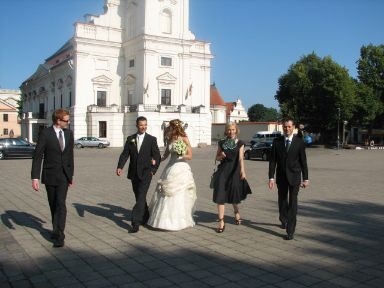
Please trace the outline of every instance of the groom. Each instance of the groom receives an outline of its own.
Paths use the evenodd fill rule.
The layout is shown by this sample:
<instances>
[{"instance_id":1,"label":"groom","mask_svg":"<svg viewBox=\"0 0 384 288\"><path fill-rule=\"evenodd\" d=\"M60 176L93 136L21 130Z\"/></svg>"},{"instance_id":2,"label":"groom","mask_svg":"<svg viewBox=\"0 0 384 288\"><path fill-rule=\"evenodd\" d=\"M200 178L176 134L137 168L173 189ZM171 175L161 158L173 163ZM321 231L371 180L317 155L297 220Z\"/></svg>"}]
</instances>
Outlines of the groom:
<instances>
[{"instance_id":1,"label":"groom","mask_svg":"<svg viewBox=\"0 0 384 288\"><path fill-rule=\"evenodd\" d=\"M128 232L135 233L139 231L139 226L147 223L149 216L148 206L146 200L146 196L153 176L156 172L159 166L161 157L156 137L146 133L147 127L147 119L140 115L136 120L137 133L128 136L123 150L119 158L116 173L119 177L122 174L122 170L129 157L130 160L127 178L131 180L133 191L135 195L136 202L132 210L131 220L132 222L132 229Z\"/></svg>"},{"instance_id":2,"label":"groom","mask_svg":"<svg viewBox=\"0 0 384 288\"><path fill-rule=\"evenodd\" d=\"M293 119L288 118L283 121L283 127L284 135L274 139L272 149L271 156L269 162L269 188L272 189L275 185L275 172L276 174L276 181L278 193L279 219L283 225L281 227L286 229L287 234L284 239L289 240L293 239L296 226L296 222L298 203L298 195L300 187L305 188L309 185L307 160L303 138L293 134L295 127Z\"/></svg>"}]
</instances>

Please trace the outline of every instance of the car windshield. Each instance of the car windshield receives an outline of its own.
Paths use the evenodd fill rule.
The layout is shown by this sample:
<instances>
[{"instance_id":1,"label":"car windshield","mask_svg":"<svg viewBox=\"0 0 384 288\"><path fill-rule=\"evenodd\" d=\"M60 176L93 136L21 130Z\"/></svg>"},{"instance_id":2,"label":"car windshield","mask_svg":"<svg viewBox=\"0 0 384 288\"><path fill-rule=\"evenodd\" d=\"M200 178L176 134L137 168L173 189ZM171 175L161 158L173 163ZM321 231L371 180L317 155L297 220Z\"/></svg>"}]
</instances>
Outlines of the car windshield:
<instances>
[{"instance_id":1,"label":"car windshield","mask_svg":"<svg viewBox=\"0 0 384 288\"><path fill-rule=\"evenodd\" d=\"M256 134L252 137L255 138L263 138L264 135L262 134Z\"/></svg>"}]
</instances>

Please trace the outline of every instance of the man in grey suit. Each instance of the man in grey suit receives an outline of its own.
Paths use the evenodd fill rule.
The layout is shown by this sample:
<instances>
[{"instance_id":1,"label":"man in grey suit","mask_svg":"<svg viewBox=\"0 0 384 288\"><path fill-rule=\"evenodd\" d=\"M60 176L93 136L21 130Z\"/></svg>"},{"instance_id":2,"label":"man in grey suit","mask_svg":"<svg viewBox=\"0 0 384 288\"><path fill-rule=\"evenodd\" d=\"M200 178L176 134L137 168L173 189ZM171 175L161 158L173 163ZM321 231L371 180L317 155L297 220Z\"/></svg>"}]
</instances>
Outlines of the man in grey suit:
<instances>
[{"instance_id":1,"label":"man in grey suit","mask_svg":"<svg viewBox=\"0 0 384 288\"><path fill-rule=\"evenodd\" d=\"M66 200L68 188L73 183L74 165L74 156L73 152L74 144L74 139L72 131L67 129L70 118L69 111L62 109L56 109L52 116L53 125L45 129L41 130L33 156L31 173L32 187L35 191L39 191L39 180L41 174L41 182L45 184L51 213L53 230L51 237L53 240L53 247L60 247L64 246L64 240L65 236L64 232L65 228L67 211L66 206Z\"/></svg>"},{"instance_id":2,"label":"man in grey suit","mask_svg":"<svg viewBox=\"0 0 384 288\"><path fill-rule=\"evenodd\" d=\"M123 150L119 158L117 166L116 173L118 176L122 175L122 170L129 157L130 159L127 178L131 180L133 191L135 195L136 203L133 208L131 217L132 227L129 233L135 233L139 231L139 226L146 224L149 218L149 213L146 198L149 187L153 176L156 172L160 164L160 152L157 143L157 138L147 133L147 119L141 115L136 120L137 133L128 136Z\"/></svg>"},{"instance_id":3,"label":"man in grey suit","mask_svg":"<svg viewBox=\"0 0 384 288\"><path fill-rule=\"evenodd\" d=\"M286 240L293 240L296 226L296 220L298 201L298 194L300 187L305 188L309 185L307 161L305 149L305 144L302 138L293 134L295 127L294 121L289 118L283 121L283 127L284 135L273 140L271 156L269 162L269 188L272 189L277 183L278 193L279 219L283 228L286 229L287 234L285 237ZM275 171L276 173L276 182L275 180Z\"/></svg>"}]
</instances>

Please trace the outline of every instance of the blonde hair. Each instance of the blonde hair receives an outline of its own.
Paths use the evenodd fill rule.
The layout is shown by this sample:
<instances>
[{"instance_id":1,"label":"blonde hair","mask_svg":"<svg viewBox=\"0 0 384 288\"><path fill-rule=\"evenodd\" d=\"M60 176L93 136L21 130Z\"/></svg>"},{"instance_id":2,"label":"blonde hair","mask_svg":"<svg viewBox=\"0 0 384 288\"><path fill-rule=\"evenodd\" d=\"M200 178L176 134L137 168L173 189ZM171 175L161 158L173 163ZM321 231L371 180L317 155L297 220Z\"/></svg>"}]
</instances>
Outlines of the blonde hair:
<instances>
[{"instance_id":1,"label":"blonde hair","mask_svg":"<svg viewBox=\"0 0 384 288\"><path fill-rule=\"evenodd\" d=\"M227 131L231 126L232 128L232 126L236 128L236 135L240 134L240 130L238 126L235 122L230 122L225 125L224 135L227 136Z\"/></svg>"},{"instance_id":2,"label":"blonde hair","mask_svg":"<svg viewBox=\"0 0 384 288\"><path fill-rule=\"evenodd\" d=\"M169 136L170 136L170 139L175 139L179 136L184 137L186 137L186 134L184 130L184 124L181 120L177 119L176 119L169 121L169 127L173 128L172 129Z\"/></svg>"}]
</instances>

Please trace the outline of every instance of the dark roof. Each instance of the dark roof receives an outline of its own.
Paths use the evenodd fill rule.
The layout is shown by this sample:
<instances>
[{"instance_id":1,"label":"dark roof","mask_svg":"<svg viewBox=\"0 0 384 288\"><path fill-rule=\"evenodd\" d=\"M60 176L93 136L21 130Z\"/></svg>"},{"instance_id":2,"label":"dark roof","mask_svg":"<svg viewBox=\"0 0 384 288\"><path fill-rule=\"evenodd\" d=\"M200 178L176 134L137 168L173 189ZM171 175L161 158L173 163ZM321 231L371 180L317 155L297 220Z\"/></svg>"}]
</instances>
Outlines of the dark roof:
<instances>
[{"instance_id":1,"label":"dark roof","mask_svg":"<svg viewBox=\"0 0 384 288\"><path fill-rule=\"evenodd\" d=\"M65 51L68 50L72 49L73 47L71 39L70 39L52 55L44 60L47 62L53 58L59 55Z\"/></svg>"}]
</instances>

